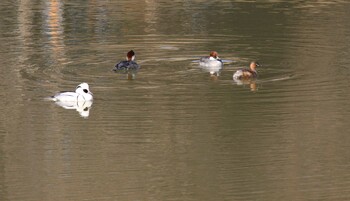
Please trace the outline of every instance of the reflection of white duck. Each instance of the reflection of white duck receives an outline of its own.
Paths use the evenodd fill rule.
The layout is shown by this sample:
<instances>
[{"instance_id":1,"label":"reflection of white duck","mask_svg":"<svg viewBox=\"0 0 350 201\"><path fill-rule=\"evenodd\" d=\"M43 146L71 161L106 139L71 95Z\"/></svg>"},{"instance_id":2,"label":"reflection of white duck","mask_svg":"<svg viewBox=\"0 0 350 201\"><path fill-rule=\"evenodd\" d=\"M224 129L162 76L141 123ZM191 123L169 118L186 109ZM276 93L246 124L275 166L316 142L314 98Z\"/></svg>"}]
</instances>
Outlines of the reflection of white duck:
<instances>
[{"instance_id":1,"label":"reflection of white duck","mask_svg":"<svg viewBox=\"0 0 350 201\"><path fill-rule=\"evenodd\" d=\"M92 101L93 99L92 93L89 89L89 85L86 83L80 83L76 88L75 92L62 92L58 93L51 97L51 98L53 101L62 102L73 102L88 101Z\"/></svg>"},{"instance_id":2,"label":"reflection of white duck","mask_svg":"<svg viewBox=\"0 0 350 201\"><path fill-rule=\"evenodd\" d=\"M85 118L89 116L89 112L91 108L93 101L89 100L91 101L79 101L73 102L75 101L65 102L57 101L56 104L66 109L74 109L79 112L80 115Z\"/></svg>"},{"instance_id":3,"label":"reflection of white duck","mask_svg":"<svg viewBox=\"0 0 350 201\"><path fill-rule=\"evenodd\" d=\"M223 64L222 60L218 57L218 53L215 51L211 51L209 57L204 57L200 59L199 64L202 67L206 70L210 72L211 76L212 75L216 73L219 75L219 73L222 68Z\"/></svg>"}]
</instances>

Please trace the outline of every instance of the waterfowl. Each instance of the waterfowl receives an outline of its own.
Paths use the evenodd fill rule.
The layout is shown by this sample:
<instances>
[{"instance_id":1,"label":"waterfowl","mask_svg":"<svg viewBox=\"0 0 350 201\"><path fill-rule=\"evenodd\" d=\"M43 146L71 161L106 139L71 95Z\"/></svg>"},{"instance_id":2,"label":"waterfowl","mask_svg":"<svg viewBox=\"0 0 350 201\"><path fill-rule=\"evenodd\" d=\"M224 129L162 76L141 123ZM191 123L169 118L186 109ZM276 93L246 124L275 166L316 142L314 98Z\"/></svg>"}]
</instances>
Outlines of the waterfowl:
<instances>
[{"instance_id":1,"label":"waterfowl","mask_svg":"<svg viewBox=\"0 0 350 201\"><path fill-rule=\"evenodd\" d=\"M209 56L204 57L200 58L199 64L204 67L222 67L223 63L221 59L219 57L217 52L215 51L211 51Z\"/></svg>"},{"instance_id":2,"label":"waterfowl","mask_svg":"<svg viewBox=\"0 0 350 201\"><path fill-rule=\"evenodd\" d=\"M258 75L256 69L257 67L261 66L258 62L252 61L250 64L250 69L241 69L236 71L233 75L233 79L247 79L256 78Z\"/></svg>"},{"instance_id":3,"label":"waterfowl","mask_svg":"<svg viewBox=\"0 0 350 201\"><path fill-rule=\"evenodd\" d=\"M93 99L93 95L89 88L89 85L86 83L80 83L76 88L75 92L60 92L51 97L51 98L53 101L66 102L73 102L88 101L92 101Z\"/></svg>"},{"instance_id":4,"label":"waterfowl","mask_svg":"<svg viewBox=\"0 0 350 201\"><path fill-rule=\"evenodd\" d=\"M136 70L140 68L140 66L134 61L135 59L135 52L132 50L131 50L127 53L126 58L126 59L127 60L121 61L115 65L116 66L112 69L115 71L120 70Z\"/></svg>"},{"instance_id":5,"label":"waterfowl","mask_svg":"<svg viewBox=\"0 0 350 201\"><path fill-rule=\"evenodd\" d=\"M205 70L209 71L212 75L215 73L219 74L219 72L222 68L223 64L222 60L220 59L217 52L215 51L211 51L209 56L204 57L200 58L199 63L199 65L205 69Z\"/></svg>"}]
</instances>

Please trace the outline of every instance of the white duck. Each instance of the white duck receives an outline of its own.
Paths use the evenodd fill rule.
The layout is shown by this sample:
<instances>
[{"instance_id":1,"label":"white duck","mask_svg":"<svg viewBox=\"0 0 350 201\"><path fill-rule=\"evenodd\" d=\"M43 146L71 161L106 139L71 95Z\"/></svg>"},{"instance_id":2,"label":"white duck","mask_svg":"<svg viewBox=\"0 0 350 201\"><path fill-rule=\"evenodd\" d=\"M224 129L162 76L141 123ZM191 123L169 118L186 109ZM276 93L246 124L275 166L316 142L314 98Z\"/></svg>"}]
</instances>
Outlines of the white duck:
<instances>
[{"instance_id":1,"label":"white duck","mask_svg":"<svg viewBox=\"0 0 350 201\"><path fill-rule=\"evenodd\" d=\"M80 83L76 88L75 92L60 92L51 97L52 100L58 102L75 102L88 101L92 101L93 99L93 95L91 91L89 89L89 85L86 83Z\"/></svg>"},{"instance_id":2,"label":"white duck","mask_svg":"<svg viewBox=\"0 0 350 201\"><path fill-rule=\"evenodd\" d=\"M219 57L217 52L215 51L211 51L209 56L200 58L199 65L205 69L205 70L210 72L211 75L214 75L216 72L219 77L219 74L221 70L223 67L223 63L221 59Z\"/></svg>"}]
</instances>

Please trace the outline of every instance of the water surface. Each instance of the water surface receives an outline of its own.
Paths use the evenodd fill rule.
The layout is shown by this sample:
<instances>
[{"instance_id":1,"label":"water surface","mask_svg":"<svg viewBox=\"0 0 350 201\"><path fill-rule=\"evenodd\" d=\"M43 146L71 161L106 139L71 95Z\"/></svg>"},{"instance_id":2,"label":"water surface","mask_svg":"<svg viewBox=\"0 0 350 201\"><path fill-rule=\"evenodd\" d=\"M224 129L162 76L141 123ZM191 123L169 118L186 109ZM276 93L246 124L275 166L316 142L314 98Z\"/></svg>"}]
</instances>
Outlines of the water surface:
<instances>
[{"instance_id":1,"label":"water surface","mask_svg":"<svg viewBox=\"0 0 350 201\"><path fill-rule=\"evenodd\" d=\"M0 200L198 200L350 200L349 125L350 52L349 3L345 1L292 2L288 1L135 1L57 1L5 1L0 3L0 58L2 62L0 69L0 157ZM95 98L87 116L74 109L68 110L44 99L62 90L73 90L81 82L88 82ZM112 68L130 49L134 50L141 68L131 81L126 74L113 73ZM219 77L211 76L194 61L214 50L226 61ZM262 63L257 80L238 84L232 80L232 74L239 68L247 67L252 59Z\"/></svg>"}]
</instances>

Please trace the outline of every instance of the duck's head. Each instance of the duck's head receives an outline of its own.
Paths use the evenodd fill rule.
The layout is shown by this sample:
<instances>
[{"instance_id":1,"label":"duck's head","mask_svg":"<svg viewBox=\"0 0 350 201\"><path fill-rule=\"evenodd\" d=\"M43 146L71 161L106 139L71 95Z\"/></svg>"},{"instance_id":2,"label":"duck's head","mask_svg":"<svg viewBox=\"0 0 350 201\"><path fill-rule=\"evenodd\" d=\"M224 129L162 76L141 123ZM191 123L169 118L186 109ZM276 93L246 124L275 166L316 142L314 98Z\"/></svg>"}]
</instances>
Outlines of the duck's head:
<instances>
[{"instance_id":1,"label":"duck's head","mask_svg":"<svg viewBox=\"0 0 350 201\"><path fill-rule=\"evenodd\" d=\"M251 70L255 70L257 66L258 67L262 67L261 66L257 61L252 61L250 64L250 68Z\"/></svg>"},{"instance_id":2,"label":"duck's head","mask_svg":"<svg viewBox=\"0 0 350 201\"><path fill-rule=\"evenodd\" d=\"M93 95L91 91L89 89L89 85L86 83L82 83L80 84L76 87L76 91L75 92L80 94L84 94L84 93Z\"/></svg>"},{"instance_id":3,"label":"duck's head","mask_svg":"<svg viewBox=\"0 0 350 201\"><path fill-rule=\"evenodd\" d=\"M218 54L216 51L211 51L210 53L210 57L211 57L215 59L219 59Z\"/></svg>"},{"instance_id":4,"label":"duck's head","mask_svg":"<svg viewBox=\"0 0 350 201\"><path fill-rule=\"evenodd\" d=\"M127 54L126 60L127 59L129 61L133 61L135 58L135 52L132 50L130 50Z\"/></svg>"}]
</instances>

